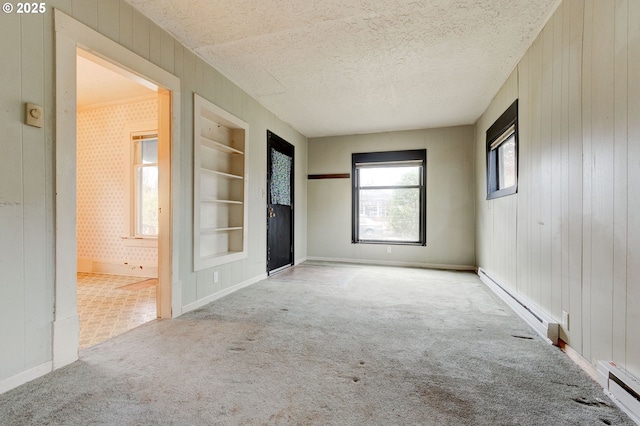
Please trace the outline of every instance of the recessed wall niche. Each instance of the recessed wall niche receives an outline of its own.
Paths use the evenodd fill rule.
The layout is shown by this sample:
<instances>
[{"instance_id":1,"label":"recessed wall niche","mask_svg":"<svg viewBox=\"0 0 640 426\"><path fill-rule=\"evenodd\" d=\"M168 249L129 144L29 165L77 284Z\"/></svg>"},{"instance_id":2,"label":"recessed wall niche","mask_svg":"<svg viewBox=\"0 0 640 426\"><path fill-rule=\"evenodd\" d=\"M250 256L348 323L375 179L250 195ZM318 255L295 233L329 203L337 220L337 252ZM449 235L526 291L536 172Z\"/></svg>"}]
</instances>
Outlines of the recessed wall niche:
<instances>
[{"instance_id":1,"label":"recessed wall niche","mask_svg":"<svg viewBox=\"0 0 640 426\"><path fill-rule=\"evenodd\" d=\"M194 270L196 271L245 258L247 254L247 213L246 144L248 133L248 124L226 111L194 93Z\"/></svg>"}]
</instances>

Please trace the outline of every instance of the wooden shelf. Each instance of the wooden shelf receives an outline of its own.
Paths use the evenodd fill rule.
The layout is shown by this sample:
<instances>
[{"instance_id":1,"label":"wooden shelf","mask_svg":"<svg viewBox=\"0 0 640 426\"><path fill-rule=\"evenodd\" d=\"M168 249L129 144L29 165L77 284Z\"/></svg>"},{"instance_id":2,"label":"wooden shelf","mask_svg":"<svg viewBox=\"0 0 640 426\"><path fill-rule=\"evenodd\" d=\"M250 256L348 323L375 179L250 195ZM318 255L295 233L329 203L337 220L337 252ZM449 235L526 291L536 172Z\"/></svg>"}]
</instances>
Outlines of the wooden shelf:
<instances>
[{"instance_id":1,"label":"wooden shelf","mask_svg":"<svg viewBox=\"0 0 640 426\"><path fill-rule=\"evenodd\" d=\"M201 146L205 148L213 149L224 153L231 154L244 155L244 152L219 142L213 140L201 135Z\"/></svg>"},{"instance_id":2,"label":"wooden shelf","mask_svg":"<svg viewBox=\"0 0 640 426\"><path fill-rule=\"evenodd\" d=\"M225 251L227 252L223 252L207 255L202 257L203 260L207 260L209 261L223 258L227 257L231 255L241 255L242 253L243 252L235 251Z\"/></svg>"},{"instance_id":3,"label":"wooden shelf","mask_svg":"<svg viewBox=\"0 0 640 426\"><path fill-rule=\"evenodd\" d=\"M210 169L203 167L201 167L201 171L208 174L212 175L219 176L231 179L240 179L241 181L245 177L237 175L223 172L222 172L215 170Z\"/></svg>"},{"instance_id":4,"label":"wooden shelf","mask_svg":"<svg viewBox=\"0 0 640 426\"><path fill-rule=\"evenodd\" d=\"M240 205L244 204L243 201L230 200L222 199L205 199L201 198L200 201L202 203L220 203L227 204Z\"/></svg>"},{"instance_id":5,"label":"wooden shelf","mask_svg":"<svg viewBox=\"0 0 640 426\"><path fill-rule=\"evenodd\" d=\"M223 228L201 228L200 233L203 235L209 234L213 234L219 232L225 232L232 231L243 230L243 227L225 227Z\"/></svg>"},{"instance_id":6,"label":"wooden shelf","mask_svg":"<svg viewBox=\"0 0 640 426\"><path fill-rule=\"evenodd\" d=\"M204 114L200 116L200 119L209 123L216 126L220 126L220 123L219 123L213 119L208 117L208 116ZM209 111L210 114L215 114L213 113ZM202 98L201 98L201 99L205 100ZM207 102L206 99L205 102Z\"/></svg>"},{"instance_id":7,"label":"wooden shelf","mask_svg":"<svg viewBox=\"0 0 640 426\"><path fill-rule=\"evenodd\" d=\"M248 124L194 93L194 222L193 233L194 255L194 271L196 271L239 260L247 256L247 221L248 211L247 200L248 192L246 174L247 169L246 142L248 135ZM231 224L239 226L227 226Z\"/></svg>"}]
</instances>

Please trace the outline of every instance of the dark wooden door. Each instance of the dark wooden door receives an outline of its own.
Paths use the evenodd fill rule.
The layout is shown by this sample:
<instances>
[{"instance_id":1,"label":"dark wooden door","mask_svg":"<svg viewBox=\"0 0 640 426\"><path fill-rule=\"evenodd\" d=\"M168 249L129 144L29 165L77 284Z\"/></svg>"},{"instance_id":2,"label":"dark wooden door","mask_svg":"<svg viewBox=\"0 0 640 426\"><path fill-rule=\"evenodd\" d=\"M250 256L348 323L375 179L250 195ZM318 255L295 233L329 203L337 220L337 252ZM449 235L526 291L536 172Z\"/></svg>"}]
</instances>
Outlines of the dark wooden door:
<instances>
[{"instance_id":1,"label":"dark wooden door","mask_svg":"<svg viewBox=\"0 0 640 426\"><path fill-rule=\"evenodd\" d=\"M294 256L293 246L294 242L294 146L270 131L267 131L267 193L267 272L270 274L293 264Z\"/></svg>"}]
</instances>

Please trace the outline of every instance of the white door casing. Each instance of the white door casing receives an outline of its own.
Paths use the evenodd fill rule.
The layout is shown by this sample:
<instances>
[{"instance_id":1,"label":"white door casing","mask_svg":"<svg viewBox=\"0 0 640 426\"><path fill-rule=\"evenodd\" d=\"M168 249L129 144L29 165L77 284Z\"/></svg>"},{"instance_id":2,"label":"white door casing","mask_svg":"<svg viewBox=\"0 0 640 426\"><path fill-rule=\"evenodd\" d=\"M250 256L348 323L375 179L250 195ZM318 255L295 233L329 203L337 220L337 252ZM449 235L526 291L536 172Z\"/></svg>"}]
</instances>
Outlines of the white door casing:
<instances>
[{"instance_id":1,"label":"white door casing","mask_svg":"<svg viewBox=\"0 0 640 426\"><path fill-rule=\"evenodd\" d=\"M53 370L78 360L79 334L79 322L76 301L76 63L77 48L83 49L125 70L131 77L148 85L150 81L158 92L159 102L159 224L160 228L158 246L159 283L157 296L159 317L170 318L181 313L181 296L178 273L179 222L173 215L172 206L179 206L180 146L180 79L170 73L58 10L55 10L55 67L56 107L55 154L56 185L55 262L55 286L53 334Z\"/></svg>"}]
</instances>

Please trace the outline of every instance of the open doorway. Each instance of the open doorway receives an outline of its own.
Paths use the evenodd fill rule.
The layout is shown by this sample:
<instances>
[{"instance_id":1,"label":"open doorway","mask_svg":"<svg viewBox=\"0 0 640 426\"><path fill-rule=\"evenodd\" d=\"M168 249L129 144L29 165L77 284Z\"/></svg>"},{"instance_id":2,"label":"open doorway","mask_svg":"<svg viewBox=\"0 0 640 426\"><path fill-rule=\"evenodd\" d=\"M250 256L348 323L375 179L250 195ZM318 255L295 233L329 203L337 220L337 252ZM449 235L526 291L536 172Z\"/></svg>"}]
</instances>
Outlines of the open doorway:
<instances>
[{"instance_id":1,"label":"open doorway","mask_svg":"<svg viewBox=\"0 0 640 426\"><path fill-rule=\"evenodd\" d=\"M179 179L180 175L180 79L146 59L56 9L54 13L55 17L55 145L55 280L53 334L53 368L57 369L78 360L79 336L79 321L77 305L77 201L76 180L77 168L76 150L77 114L77 69L76 65L79 48L99 58L106 67L116 71L156 92L158 101L158 222L157 255L156 316L163 318L170 318L181 314L181 293L178 275L180 231L180 221L176 220L172 207L180 205Z\"/></svg>"},{"instance_id":2,"label":"open doorway","mask_svg":"<svg viewBox=\"0 0 640 426\"><path fill-rule=\"evenodd\" d=\"M158 177L158 92L149 88L152 83L141 84L140 77L133 81L126 71L79 48L77 54L76 178L77 302L80 328L79 347L83 349L114 337L158 317L156 298L158 279L158 238L159 234L158 207L159 186Z\"/></svg>"}]
</instances>

